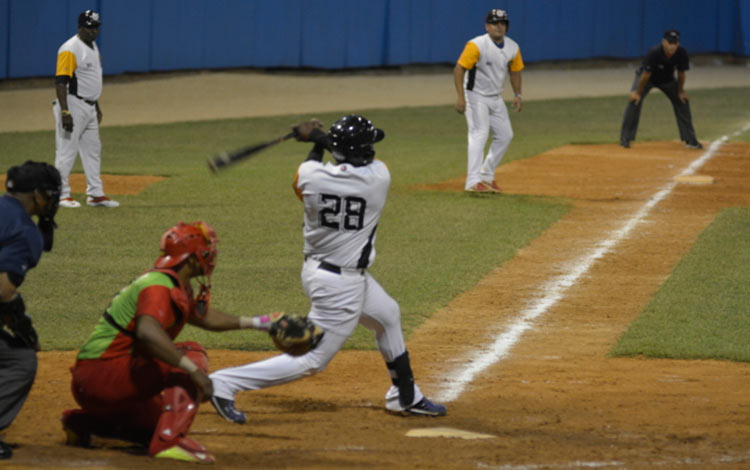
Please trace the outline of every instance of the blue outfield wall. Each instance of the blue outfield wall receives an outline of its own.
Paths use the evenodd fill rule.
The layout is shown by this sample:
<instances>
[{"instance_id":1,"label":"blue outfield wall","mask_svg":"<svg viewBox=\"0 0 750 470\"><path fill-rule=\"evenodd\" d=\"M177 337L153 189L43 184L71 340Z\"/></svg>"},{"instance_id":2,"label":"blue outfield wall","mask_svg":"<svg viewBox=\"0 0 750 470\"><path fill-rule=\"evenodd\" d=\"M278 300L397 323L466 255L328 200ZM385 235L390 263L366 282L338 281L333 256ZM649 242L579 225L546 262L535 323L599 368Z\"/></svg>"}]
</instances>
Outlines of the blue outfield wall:
<instances>
[{"instance_id":1,"label":"blue outfield wall","mask_svg":"<svg viewBox=\"0 0 750 470\"><path fill-rule=\"evenodd\" d=\"M598 58L637 58L660 40L663 30L674 27L682 31L682 42L691 54L716 53L750 56L750 0L316 0L27 0L0 0L0 50L5 51L0 63L0 79L37 76L54 76L57 47L76 32L76 16L86 8L101 11L103 24L98 41L106 74L192 69L233 68L237 67L346 69L434 63L454 63L468 39L484 33L484 16L491 7L507 9L510 20L509 36L519 42L525 62Z\"/></svg>"}]
</instances>

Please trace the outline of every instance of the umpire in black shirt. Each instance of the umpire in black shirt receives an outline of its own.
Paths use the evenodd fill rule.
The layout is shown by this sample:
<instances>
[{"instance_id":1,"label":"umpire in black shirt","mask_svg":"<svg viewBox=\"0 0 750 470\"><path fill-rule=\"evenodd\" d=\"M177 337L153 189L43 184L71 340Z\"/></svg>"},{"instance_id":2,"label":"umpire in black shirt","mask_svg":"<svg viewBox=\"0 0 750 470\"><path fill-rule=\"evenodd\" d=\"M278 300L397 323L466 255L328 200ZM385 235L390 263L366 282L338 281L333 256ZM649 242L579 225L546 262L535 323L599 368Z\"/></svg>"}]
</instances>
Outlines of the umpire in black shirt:
<instances>
[{"instance_id":1,"label":"umpire in black shirt","mask_svg":"<svg viewBox=\"0 0 750 470\"><path fill-rule=\"evenodd\" d=\"M637 70L629 98L629 102L625 111L621 130L620 145L625 148L629 148L631 141L635 140L643 101L650 90L654 87L659 88L671 101L677 122L681 139L688 148L702 149L701 143L697 140L692 121L688 97L684 89L685 73L689 68L689 59L686 49L680 45L680 32L671 28L665 32L661 44L652 47L645 55L641 67ZM677 78L675 78L675 69L677 69Z\"/></svg>"},{"instance_id":2,"label":"umpire in black shirt","mask_svg":"<svg viewBox=\"0 0 750 470\"><path fill-rule=\"evenodd\" d=\"M7 193L0 198L0 432L8 427L19 413L31 389L36 374L37 362L36 352L40 349L38 338L30 317L26 312L24 300L18 290L25 278L27 271L38 264L43 251L51 251L55 226L54 217L58 207L61 188L61 177L56 168L46 163L27 161L23 165L13 166L8 170L5 184ZM12 457L12 447L0 439L0 460ZM34 223L31 216L37 216L38 222Z\"/></svg>"}]
</instances>

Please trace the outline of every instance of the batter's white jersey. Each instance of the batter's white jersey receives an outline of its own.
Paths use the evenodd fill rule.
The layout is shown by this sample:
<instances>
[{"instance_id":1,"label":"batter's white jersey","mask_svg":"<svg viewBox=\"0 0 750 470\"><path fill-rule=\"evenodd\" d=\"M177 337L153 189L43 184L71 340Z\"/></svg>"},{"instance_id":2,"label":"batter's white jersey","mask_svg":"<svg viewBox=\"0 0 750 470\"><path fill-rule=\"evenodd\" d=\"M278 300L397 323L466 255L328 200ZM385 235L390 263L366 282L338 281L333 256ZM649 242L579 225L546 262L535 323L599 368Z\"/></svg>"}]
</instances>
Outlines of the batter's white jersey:
<instances>
[{"instance_id":1,"label":"batter's white jersey","mask_svg":"<svg viewBox=\"0 0 750 470\"><path fill-rule=\"evenodd\" d=\"M519 71L524 68L519 45L506 35L501 48L490 38L489 34L484 34L469 41L457 63L469 71L464 77L464 88L484 96L496 96L501 94L508 70Z\"/></svg>"},{"instance_id":2,"label":"batter's white jersey","mask_svg":"<svg viewBox=\"0 0 750 470\"><path fill-rule=\"evenodd\" d=\"M348 163L340 164L324 163L314 160L307 160L299 166L295 180L295 190L304 203L304 255L345 268L360 269L370 267L375 259L375 241L377 225L385 204L390 183L390 174L386 164L377 159L368 165L357 167Z\"/></svg>"},{"instance_id":3,"label":"batter's white jersey","mask_svg":"<svg viewBox=\"0 0 750 470\"><path fill-rule=\"evenodd\" d=\"M64 75L72 77L68 86L70 94L76 95L86 100L97 101L101 95L102 91L103 74L100 55L96 42L91 43L94 47L90 47L80 39L77 34L62 44L58 51L56 76Z\"/></svg>"}]
</instances>

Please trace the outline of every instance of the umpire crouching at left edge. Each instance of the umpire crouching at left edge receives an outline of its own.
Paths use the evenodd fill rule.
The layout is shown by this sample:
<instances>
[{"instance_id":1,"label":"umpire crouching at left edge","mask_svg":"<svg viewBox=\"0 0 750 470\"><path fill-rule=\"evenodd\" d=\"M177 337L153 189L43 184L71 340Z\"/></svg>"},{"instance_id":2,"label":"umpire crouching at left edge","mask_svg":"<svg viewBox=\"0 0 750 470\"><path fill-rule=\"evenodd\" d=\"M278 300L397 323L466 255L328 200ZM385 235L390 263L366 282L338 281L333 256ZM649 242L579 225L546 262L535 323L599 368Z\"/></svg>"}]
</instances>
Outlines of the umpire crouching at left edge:
<instances>
[{"instance_id":1,"label":"umpire crouching at left edge","mask_svg":"<svg viewBox=\"0 0 750 470\"><path fill-rule=\"evenodd\" d=\"M31 389L36 374L37 362L36 352L40 350L37 334L26 311L23 298L17 290L22 283L28 270L36 266L43 251L51 251L55 226L54 218L58 205L61 187L60 174L54 166L44 163L28 161L21 165L12 167L8 170L5 184L7 192L0 200L0 432L8 427L19 413ZM0 459L9 459L12 455L12 447L5 443L0 436ZM36 214L39 222L35 225L32 218Z\"/></svg>"}]
</instances>

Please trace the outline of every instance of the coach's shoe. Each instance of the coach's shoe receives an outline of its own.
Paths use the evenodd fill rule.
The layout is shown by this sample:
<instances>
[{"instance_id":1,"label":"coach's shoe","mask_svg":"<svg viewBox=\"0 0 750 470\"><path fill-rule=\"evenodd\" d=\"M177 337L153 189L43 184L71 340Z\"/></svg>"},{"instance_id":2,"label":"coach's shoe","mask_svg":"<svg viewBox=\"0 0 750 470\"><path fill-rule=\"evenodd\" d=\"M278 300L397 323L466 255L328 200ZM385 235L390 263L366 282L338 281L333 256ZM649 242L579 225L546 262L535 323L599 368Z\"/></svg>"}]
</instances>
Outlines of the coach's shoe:
<instances>
[{"instance_id":1,"label":"coach's shoe","mask_svg":"<svg viewBox=\"0 0 750 470\"><path fill-rule=\"evenodd\" d=\"M402 413L421 416L433 416L431 417L444 416L447 414L447 408L444 406L439 404L433 403L424 396L419 402L403 411Z\"/></svg>"},{"instance_id":2,"label":"coach's shoe","mask_svg":"<svg viewBox=\"0 0 750 470\"><path fill-rule=\"evenodd\" d=\"M703 149L703 145L699 142L697 141L693 143L686 143L685 146L686 148L691 149Z\"/></svg>"},{"instance_id":3,"label":"coach's shoe","mask_svg":"<svg viewBox=\"0 0 750 470\"><path fill-rule=\"evenodd\" d=\"M114 208L119 207L120 204L116 201L113 200L106 196L102 196L94 197L88 196L87 201L87 206L99 207L103 207Z\"/></svg>"},{"instance_id":4,"label":"coach's shoe","mask_svg":"<svg viewBox=\"0 0 750 470\"><path fill-rule=\"evenodd\" d=\"M221 398L214 395L211 398L211 402L214 407L220 416L224 418L225 420L239 424L244 424L246 421L246 415L242 412L236 409L233 400Z\"/></svg>"},{"instance_id":5,"label":"coach's shoe","mask_svg":"<svg viewBox=\"0 0 750 470\"><path fill-rule=\"evenodd\" d=\"M155 458L166 458L191 462L198 463L211 464L215 462L214 458L202 445L187 437L183 437L178 440L177 444L173 446L161 451L154 455Z\"/></svg>"},{"instance_id":6,"label":"coach's shoe","mask_svg":"<svg viewBox=\"0 0 750 470\"><path fill-rule=\"evenodd\" d=\"M60 207L69 208L77 208L81 207L81 203L75 200L71 197L67 197L65 198L61 198L59 201L59 205Z\"/></svg>"},{"instance_id":7,"label":"coach's shoe","mask_svg":"<svg viewBox=\"0 0 750 470\"><path fill-rule=\"evenodd\" d=\"M63 431L66 433L66 445L81 447L89 447L91 440L91 434L84 426L82 422L83 412L80 410L70 409L63 412L61 419Z\"/></svg>"},{"instance_id":8,"label":"coach's shoe","mask_svg":"<svg viewBox=\"0 0 750 470\"><path fill-rule=\"evenodd\" d=\"M491 191L496 193L500 193L502 192L501 188L497 185L495 180L493 180L489 183L485 183L485 185L489 187Z\"/></svg>"},{"instance_id":9,"label":"coach's shoe","mask_svg":"<svg viewBox=\"0 0 750 470\"><path fill-rule=\"evenodd\" d=\"M494 192L488 185L482 182L478 182L473 186L468 189L466 189L467 192L480 193L490 193Z\"/></svg>"}]
</instances>

